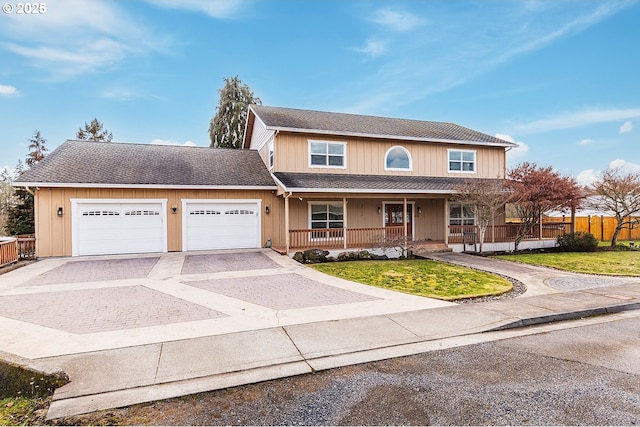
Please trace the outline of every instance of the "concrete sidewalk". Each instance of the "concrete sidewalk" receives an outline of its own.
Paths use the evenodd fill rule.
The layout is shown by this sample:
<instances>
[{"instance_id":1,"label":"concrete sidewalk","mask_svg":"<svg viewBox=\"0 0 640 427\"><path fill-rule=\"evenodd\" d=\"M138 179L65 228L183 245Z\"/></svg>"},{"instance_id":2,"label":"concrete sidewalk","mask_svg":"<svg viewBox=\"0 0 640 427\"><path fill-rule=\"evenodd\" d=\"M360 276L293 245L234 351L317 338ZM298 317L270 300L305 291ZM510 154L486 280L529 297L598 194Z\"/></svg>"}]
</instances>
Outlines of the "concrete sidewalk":
<instances>
[{"instance_id":1,"label":"concrete sidewalk","mask_svg":"<svg viewBox=\"0 0 640 427\"><path fill-rule=\"evenodd\" d=\"M148 302L151 288L198 303L216 312L201 312L202 319L114 331L90 331L83 334L71 334L51 329L48 341L36 349L20 344L36 342L26 336L2 336L7 345L32 356L11 356L13 361L46 372L64 371L72 381L56 391L48 415L50 419L312 372L341 366L415 354L456 345L466 345L497 338L506 329L638 309L640 305L640 278L612 278L577 275L466 255L446 254L442 260L471 266L518 279L527 285L529 291L515 299L459 305L393 294L340 282L337 288L323 288L336 280L263 252L268 259L256 255L253 265L261 271L238 271L238 265L227 271L207 271L213 264L194 258L188 261L178 255L165 255L144 274L142 267L152 261L132 261L133 271L145 279L112 279L108 289L116 293L129 288L132 283L144 283L144 288L121 298L140 298ZM18 278L4 284L0 296L23 296L58 289L68 292L78 286L78 293L103 289L108 282L92 282L56 284L49 269L36 265L39 271L25 270L39 285L23 286ZM245 302L253 295L241 293L246 281L254 282L265 275L280 280L285 291L278 300ZM289 299L294 288L287 285L293 279L303 285L309 280L308 292ZM167 274L181 270L180 282L173 283ZM243 327L218 325L230 319L243 323ZM25 326L9 319L3 322L8 327ZM40 334L46 329L25 329L21 332ZM154 301L164 309L168 305L156 295ZM248 310L258 310L248 318L244 313ZM103 268L100 279L111 273ZM275 307L272 312L258 304Z\"/></svg>"}]
</instances>

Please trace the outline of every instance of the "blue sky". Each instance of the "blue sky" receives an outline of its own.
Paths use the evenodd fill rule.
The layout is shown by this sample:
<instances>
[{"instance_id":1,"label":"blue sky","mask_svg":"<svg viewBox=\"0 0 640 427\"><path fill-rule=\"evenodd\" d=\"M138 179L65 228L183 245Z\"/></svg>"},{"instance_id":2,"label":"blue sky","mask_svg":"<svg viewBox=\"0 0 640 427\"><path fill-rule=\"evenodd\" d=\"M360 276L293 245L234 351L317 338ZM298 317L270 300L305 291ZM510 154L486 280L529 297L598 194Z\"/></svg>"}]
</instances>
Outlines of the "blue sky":
<instances>
[{"instance_id":1,"label":"blue sky","mask_svg":"<svg viewBox=\"0 0 640 427\"><path fill-rule=\"evenodd\" d=\"M38 128L51 149L74 137L79 127L96 116L114 136L114 141L209 145L208 124L215 111L224 77L239 76L265 105L452 122L517 142L520 147L508 153L508 165L529 161L552 167L585 183L612 164L640 171L640 54L640 3L636 1L410 1L134 0L50 0L43 14L17 14L17 1L11 13L0 13L0 167L13 165L27 154L27 141Z\"/></svg>"}]
</instances>

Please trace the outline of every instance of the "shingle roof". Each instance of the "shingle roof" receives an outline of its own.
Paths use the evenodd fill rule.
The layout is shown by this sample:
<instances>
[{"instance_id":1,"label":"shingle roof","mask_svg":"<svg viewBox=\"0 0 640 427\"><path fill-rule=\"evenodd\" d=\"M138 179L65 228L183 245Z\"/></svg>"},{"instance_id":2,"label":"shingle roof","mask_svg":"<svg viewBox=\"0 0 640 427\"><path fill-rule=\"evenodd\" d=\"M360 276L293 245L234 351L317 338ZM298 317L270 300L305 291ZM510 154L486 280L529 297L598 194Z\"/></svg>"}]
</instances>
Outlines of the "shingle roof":
<instances>
[{"instance_id":1,"label":"shingle roof","mask_svg":"<svg viewBox=\"0 0 640 427\"><path fill-rule=\"evenodd\" d=\"M273 175L282 183L286 191L336 192L396 193L400 191L406 193L429 193L452 194L456 192L456 187L464 183L467 178L444 177L399 176L389 175L328 174L312 173L293 173L277 172Z\"/></svg>"},{"instance_id":2,"label":"shingle roof","mask_svg":"<svg viewBox=\"0 0 640 427\"><path fill-rule=\"evenodd\" d=\"M117 143L105 143L78 141L66 141L38 164L25 172L16 180L16 184L90 184L123 186L150 185L174 187L189 186L222 187L267 187L275 189L275 184L257 151L161 145Z\"/></svg>"},{"instance_id":3,"label":"shingle roof","mask_svg":"<svg viewBox=\"0 0 640 427\"><path fill-rule=\"evenodd\" d=\"M514 146L513 143L452 123L403 119L350 114L314 111L256 105L252 105L251 108L254 112L267 127L272 129L325 134L359 136L413 140L417 141L452 142L462 142L487 145Z\"/></svg>"}]
</instances>

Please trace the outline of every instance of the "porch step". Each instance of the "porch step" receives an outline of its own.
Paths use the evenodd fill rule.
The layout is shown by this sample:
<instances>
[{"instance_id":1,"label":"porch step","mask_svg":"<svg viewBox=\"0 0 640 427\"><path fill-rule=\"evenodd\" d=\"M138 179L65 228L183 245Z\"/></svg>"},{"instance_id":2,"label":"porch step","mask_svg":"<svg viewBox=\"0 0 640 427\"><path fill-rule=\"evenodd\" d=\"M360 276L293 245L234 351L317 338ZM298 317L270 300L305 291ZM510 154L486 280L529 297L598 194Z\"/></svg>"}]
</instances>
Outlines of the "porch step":
<instances>
[{"instance_id":1,"label":"porch step","mask_svg":"<svg viewBox=\"0 0 640 427\"><path fill-rule=\"evenodd\" d=\"M428 257L429 254L438 253L445 253L454 251L445 244L443 243L441 244L437 244L421 246L413 250L413 255L420 257Z\"/></svg>"}]
</instances>

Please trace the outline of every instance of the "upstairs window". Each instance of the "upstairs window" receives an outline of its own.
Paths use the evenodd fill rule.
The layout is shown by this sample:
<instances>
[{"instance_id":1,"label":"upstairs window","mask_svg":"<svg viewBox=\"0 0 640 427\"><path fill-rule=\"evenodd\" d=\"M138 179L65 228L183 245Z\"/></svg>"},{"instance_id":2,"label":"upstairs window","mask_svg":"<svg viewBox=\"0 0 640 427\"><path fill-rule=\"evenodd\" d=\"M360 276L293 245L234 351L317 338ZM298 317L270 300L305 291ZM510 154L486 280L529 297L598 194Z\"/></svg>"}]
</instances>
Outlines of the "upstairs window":
<instances>
[{"instance_id":1,"label":"upstairs window","mask_svg":"<svg viewBox=\"0 0 640 427\"><path fill-rule=\"evenodd\" d=\"M470 150L448 150L448 172L467 173L476 173L476 151Z\"/></svg>"},{"instance_id":2,"label":"upstairs window","mask_svg":"<svg viewBox=\"0 0 640 427\"><path fill-rule=\"evenodd\" d=\"M412 170L412 164L411 157L409 151L405 148L401 146L394 146L389 149L386 153L385 158L385 170L395 170L408 171Z\"/></svg>"},{"instance_id":3,"label":"upstairs window","mask_svg":"<svg viewBox=\"0 0 640 427\"><path fill-rule=\"evenodd\" d=\"M346 143L336 142L315 141L309 140L309 167L321 167L346 168L346 156L345 152Z\"/></svg>"},{"instance_id":4,"label":"upstairs window","mask_svg":"<svg viewBox=\"0 0 640 427\"><path fill-rule=\"evenodd\" d=\"M275 161L274 144L275 143L271 142L268 147L268 157L269 167L270 169L274 167Z\"/></svg>"}]
</instances>

